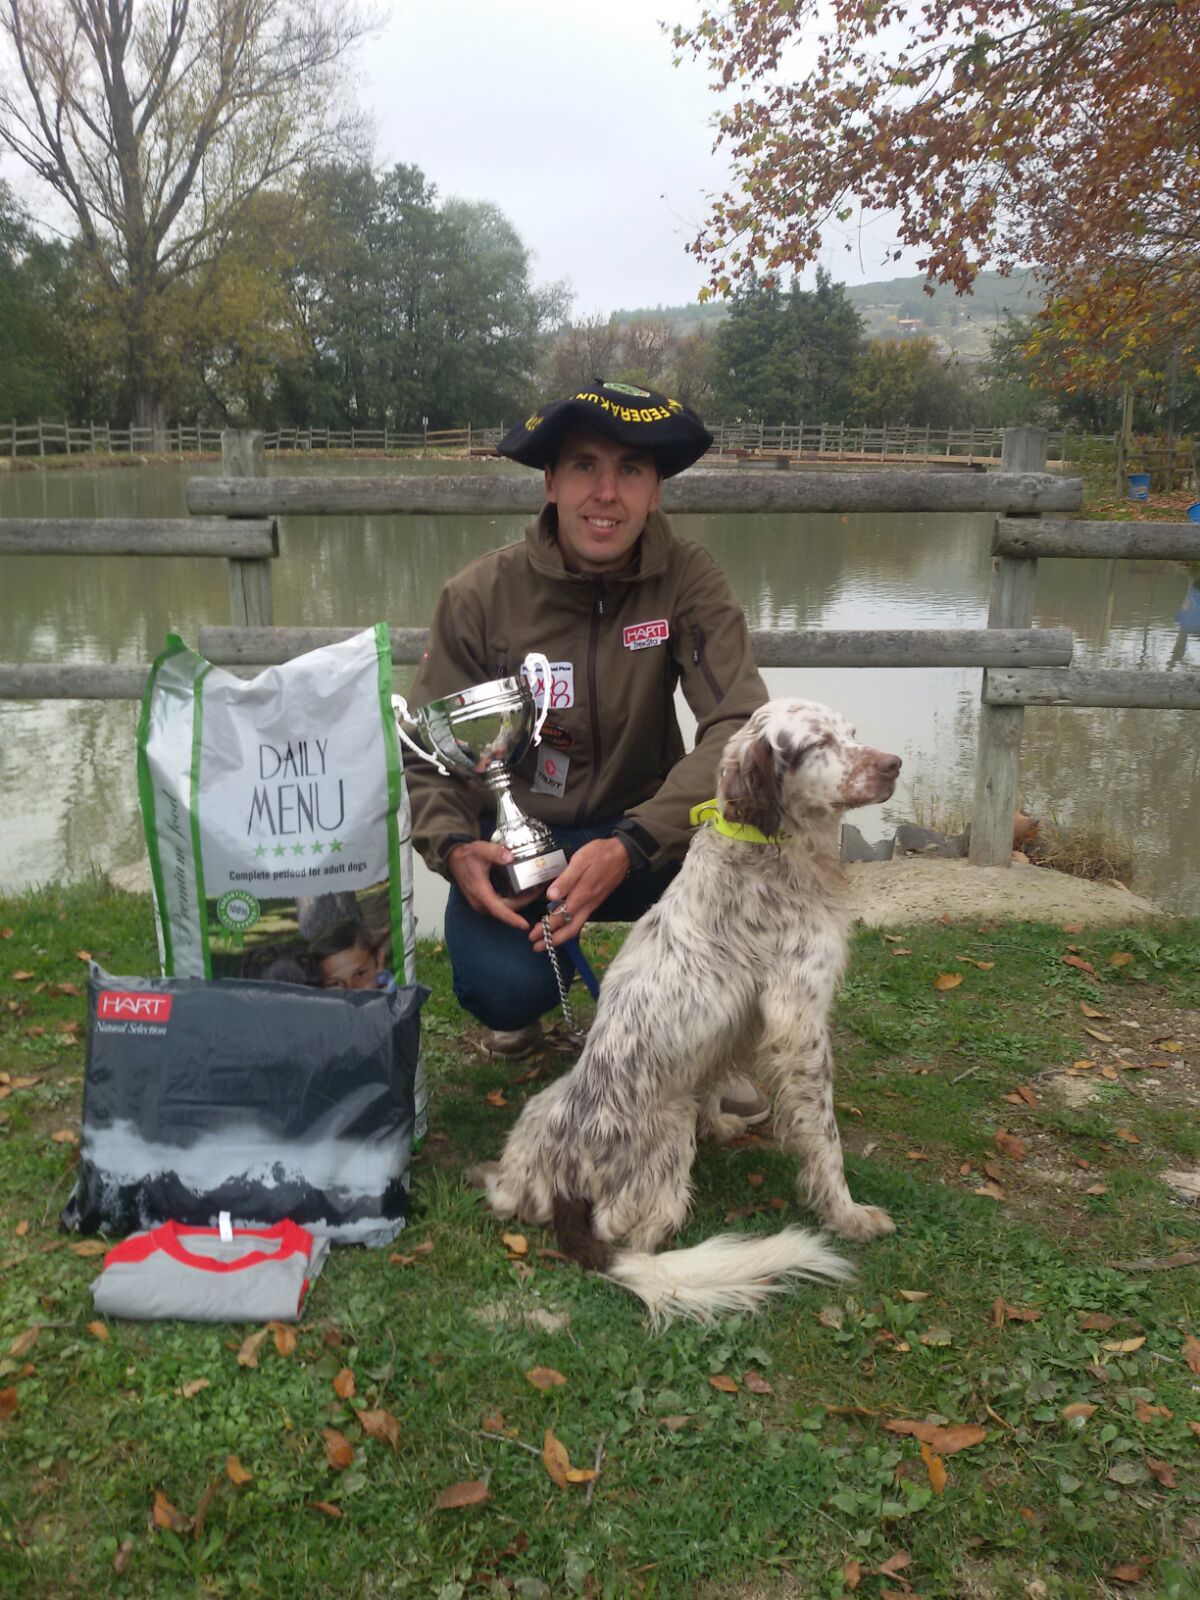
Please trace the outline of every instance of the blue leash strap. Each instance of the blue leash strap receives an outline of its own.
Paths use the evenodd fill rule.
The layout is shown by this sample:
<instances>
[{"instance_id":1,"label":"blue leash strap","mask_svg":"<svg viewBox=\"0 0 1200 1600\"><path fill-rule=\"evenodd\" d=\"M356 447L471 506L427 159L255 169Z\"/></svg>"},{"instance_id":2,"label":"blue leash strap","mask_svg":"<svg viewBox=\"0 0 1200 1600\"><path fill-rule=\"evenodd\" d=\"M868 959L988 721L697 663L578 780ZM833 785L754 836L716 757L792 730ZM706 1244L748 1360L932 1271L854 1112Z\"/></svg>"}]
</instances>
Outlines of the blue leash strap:
<instances>
[{"instance_id":1,"label":"blue leash strap","mask_svg":"<svg viewBox=\"0 0 1200 1600\"><path fill-rule=\"evenodd\" d=\"M581 978L593 999L597 1000L599 996L599 983L593 970L582 950L578 939L571 939L564 942L560 948L566 953L577 973Z\"/></svg>"}]
</instances>

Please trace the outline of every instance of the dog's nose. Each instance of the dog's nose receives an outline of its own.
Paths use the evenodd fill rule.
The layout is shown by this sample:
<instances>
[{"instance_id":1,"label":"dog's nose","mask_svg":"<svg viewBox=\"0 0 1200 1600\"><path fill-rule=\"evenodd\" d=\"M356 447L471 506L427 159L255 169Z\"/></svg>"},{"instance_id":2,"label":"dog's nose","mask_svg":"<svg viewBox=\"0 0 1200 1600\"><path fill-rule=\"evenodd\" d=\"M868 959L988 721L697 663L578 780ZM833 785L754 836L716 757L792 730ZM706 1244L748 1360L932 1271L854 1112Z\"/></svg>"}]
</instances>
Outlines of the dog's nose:
<instances>
[{"instance_id":1,"label":"dog's nose","mask_svg":"<svg viewBox=\"0 0 1200 1600\"><path fill-rule=\"evenodd\" d=\"M900 757L889 754L881 754L877 761L877 768L881 775L890 779L896 779L903 765Z\"/></svg>"}]
</instances>

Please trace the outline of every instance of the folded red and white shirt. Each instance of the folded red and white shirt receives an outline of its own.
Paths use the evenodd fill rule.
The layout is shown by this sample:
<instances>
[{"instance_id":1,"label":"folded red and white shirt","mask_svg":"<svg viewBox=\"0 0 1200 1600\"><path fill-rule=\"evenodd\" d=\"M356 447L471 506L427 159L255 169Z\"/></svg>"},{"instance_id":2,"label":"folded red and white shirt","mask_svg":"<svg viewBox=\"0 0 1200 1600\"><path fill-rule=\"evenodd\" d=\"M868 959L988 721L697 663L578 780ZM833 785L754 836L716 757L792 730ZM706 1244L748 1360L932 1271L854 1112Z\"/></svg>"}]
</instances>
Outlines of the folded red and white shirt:
<instances>
[{"instance_id":1,"label":"folded red and white shirt","mask_svg":"<svg viewBox=\"0 0 1200 1600\"><path fill-rule=\"evenodd\" d=\"M189 1227L169 1221L151 1230L133 1234L106 1254L100 1276L91 1284L96 1310L106 1315L133 1320L169 1319L220 1322L299 1320L309 1286L323 1267L330 1243L287 1219L270 1227L231 1227L223 1216L224 1227Z\"/></svg>"}]
</instances>

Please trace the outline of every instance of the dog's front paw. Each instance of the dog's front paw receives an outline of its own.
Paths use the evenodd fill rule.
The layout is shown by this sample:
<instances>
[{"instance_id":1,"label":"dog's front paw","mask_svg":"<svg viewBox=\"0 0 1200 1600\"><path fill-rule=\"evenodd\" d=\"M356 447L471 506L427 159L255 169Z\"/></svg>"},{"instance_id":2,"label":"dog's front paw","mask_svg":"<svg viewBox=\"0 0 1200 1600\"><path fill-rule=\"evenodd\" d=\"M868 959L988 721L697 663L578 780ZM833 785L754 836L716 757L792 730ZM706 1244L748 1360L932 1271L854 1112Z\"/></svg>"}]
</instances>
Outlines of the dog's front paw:
<instances>
[{"instance_id":1,"label":"dog's front paw","mask_svg":"<svg viewBox=\"0 0 1200 1600\"><path fill-rule=\"evenodd\" d=\"M894 1232L896 1225L886 1211L879 1207L867 1205L854 1205L847 1209L825 1218L826 1225L841 1238L853 1241L865 1241Z\"/></svg>"}]
</instances>

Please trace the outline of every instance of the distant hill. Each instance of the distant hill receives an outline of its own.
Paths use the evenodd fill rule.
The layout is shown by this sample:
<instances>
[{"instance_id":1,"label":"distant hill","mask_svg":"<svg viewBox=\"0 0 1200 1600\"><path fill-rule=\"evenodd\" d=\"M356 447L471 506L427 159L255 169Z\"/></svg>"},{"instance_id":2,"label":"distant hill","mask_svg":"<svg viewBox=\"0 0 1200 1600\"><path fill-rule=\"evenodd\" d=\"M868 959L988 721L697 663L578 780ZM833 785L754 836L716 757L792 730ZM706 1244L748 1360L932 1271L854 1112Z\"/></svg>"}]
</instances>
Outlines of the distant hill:
<instances>
[{"instance_id":1,"label":"distant hill","mask_svg":"<svg viewBox=\"0 0 1200 1600\"><path fill-rule=\"evenodd\" d=\"M987 354L991 334L1003 324L1006 315L1023 316L1036 312L1042 297L1031 270L1005 277L991 271L980 274L971 294L959 297L950 287L937 287L931 296L924 293L924 279L920 274L844 287L846 298L861 314L868 337L897 336L901 319L916 323L950 353L977 360ZM659 306L615 310L610 319L619 322L650 319L665 320L683 334L703 325L718 325L728 314L728 303L721 300L677 306Z\"/></svg>"}]
</instances>

